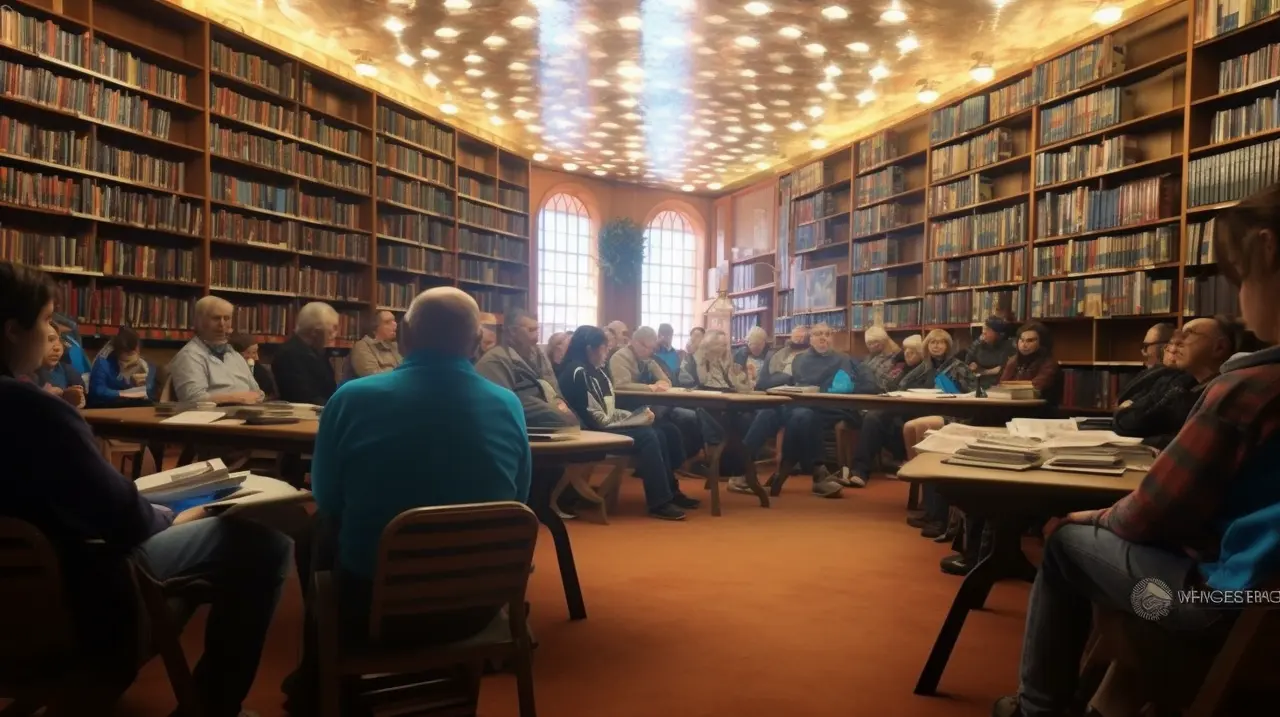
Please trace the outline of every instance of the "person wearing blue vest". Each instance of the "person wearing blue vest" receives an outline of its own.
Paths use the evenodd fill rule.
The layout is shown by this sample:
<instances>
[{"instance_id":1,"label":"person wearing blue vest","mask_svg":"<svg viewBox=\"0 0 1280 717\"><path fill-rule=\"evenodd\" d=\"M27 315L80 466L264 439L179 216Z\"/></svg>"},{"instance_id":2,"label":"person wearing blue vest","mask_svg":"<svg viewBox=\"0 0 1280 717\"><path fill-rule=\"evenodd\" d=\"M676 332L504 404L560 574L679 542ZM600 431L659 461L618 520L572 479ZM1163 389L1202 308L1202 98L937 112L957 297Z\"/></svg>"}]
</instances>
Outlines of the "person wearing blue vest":
<instances>
[{"instance_id":1,"label":"person wearing blue vest","mask_svg":"<svg viewBox=\"0 0 1280 717\"><path fill-rule=\"evenodd\" d=\"M114 406L130 400L121 396L121 392L140 387L146 387L146 398L133 399L143 401L156 399L156 370L140 355L141 344L138 335L132 328L125 326L120 328L109 343L110 351L104 352L95 360L91 371L88 394L88 404L89 408Z\"/></svg>"},{"instance_id":2,"label":"person wearing blue vest","mask_svg":"<svg viewBox=\"0 0 1280 717\"><path fill-rule=\"evenodd\" d=\"M660 362L669 377L675 378L679 376L682 359L682 352L673 347L674 329L670 324L662 323L658 328L658 342L654 354L654 359Z\"/></svg>"}]
</instances>

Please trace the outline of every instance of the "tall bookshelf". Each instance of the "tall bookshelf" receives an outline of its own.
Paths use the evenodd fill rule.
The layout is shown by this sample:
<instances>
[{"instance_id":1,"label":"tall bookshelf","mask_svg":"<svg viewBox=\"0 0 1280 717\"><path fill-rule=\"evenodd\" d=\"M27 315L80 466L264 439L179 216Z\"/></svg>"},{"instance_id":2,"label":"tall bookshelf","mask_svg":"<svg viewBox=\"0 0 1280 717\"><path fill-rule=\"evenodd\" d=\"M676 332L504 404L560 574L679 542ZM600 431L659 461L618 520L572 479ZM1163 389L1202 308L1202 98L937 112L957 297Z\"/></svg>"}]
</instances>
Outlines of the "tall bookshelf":
<instances>
[{"instance_id":1,"label":"tall bookshelf","mask_svg":"<svg viewBox=\"0 0 1280 717\"><path fill-rule=\"evenodd\" d=\"M158 0L16 0L0 10L0 60L5 74L0 100L0 205L6 213L0 232L0 257L40 267L59 282L59 307L79 320L86 337L106 336L128 323L150 341L182 341L190 338L194 300L209 294L225 297L237 307L235 326L265 344L280 343L291 333L298 308L310 300L328 301L340 313L339 347L359 339L361 313L377 307L403 312L416 292L431 286L458 286L475 297L484 311L499 313L529 300L528 161L416 110L215 23Z\"/></svg>"},{"instance_id":2,"label":"tall bookshelf","mask_svg":"<svg viewBox=\"0 0 1280 717\"><path fill-rule=\"evenodd\" d=\"M789 187L793 235L811 219L795 209L809 197L841 187L832 167L853 166L851 203L830 206L824 221L841 226L851 212L848 290L826 311L793 311L778 323L779 335L793 324L825 320L842 329L837 345L864 352L863 332L874 323L899 336L942 328L966 346L988 315L1045 322L1053 334L1056 355L1066 371L1066 406L1078 411L1110 410L1121 387L1140 367L1141 341L1150 324L1239 312L1234 291L1218 273L1211 242L1214 214L1280 177L1280 1L1247 6L1225 0L1186 0L1129 20L1043 61L1000 77L983 88L872 134L780 177L779 187ZM797 251L793 268L801 273L822 264L802 257L822 251L838 257L839 232L826 248ZM778 289L779 308L800 288L792 283Z\"/></svg>"}]
</instances>

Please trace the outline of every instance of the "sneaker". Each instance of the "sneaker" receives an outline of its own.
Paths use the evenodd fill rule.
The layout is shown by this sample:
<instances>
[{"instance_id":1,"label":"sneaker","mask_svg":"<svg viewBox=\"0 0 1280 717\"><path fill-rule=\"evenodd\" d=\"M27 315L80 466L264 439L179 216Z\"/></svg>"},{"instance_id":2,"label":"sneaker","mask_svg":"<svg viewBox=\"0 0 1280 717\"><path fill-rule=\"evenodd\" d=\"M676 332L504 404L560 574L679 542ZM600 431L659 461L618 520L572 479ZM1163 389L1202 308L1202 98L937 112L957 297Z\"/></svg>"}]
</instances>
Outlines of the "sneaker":
<instances>
[{"instance_id":1,"label":"sneaker","mask_svg":"<svg viewBox=\"0 0 1280 717\"><path fill-rule=\"evenodd\" d=\"M840 483L846 487L865 488L868 482L868 476L863 476L853 472L847 467L842 468L843 479Z\"/></svg>"},{"instance_id":2,"label":"sneaker","mask_svg":"<svg viewBox=\"0 0 1280 717\"><path fill-rule=\"evenodd\" d=\"M830 479L820 482L815 480L812 489L813 495L824 498L839 498L843 489L838 483Z\"/></svg>"},{"instance_id":3,"label":"sneaker","mask_svg":"<svg viewBox=\"0 0 1280 717\"><path fill-rule=\"evenodd\" d=\"M671 504L681 509L689 510L696 509L700 506L700 501L696 499L679 492L677 492L671 502Z\"/></svg>"},{"instance_id":4,"label":"sneaker","mask_svg":"<svg viewBox=\"0 0 1280 717\"><path fill-rule=\"evenodd\" d=\"M744 477L734 477L729 480L727 487L727 491L743 494L752 494L752 491L749 486Z\"/></svg>"},{"instance_id":5,"label":"sneaker","mask_svg":"<svg viewBox=\"0 0 1280 717\"><path fill-rule=\"evenodd\" d=\"M671 503L669 503L654 509L649 509L649 515L654 518L671 521L677 521L684 520L686 516L685 512Z\"/></svg>"},{"instance_id":6,"label":"sneaker","mask_svg":"<svg viewBox=\"0 0 1280 717\"><path fill-rule=\"evenodd\" d=\"M966 556L960 553L956 553L940 560L940 567L943 572L951 575L964 576L968 574L972 569L972 564Z\"/></svg>"},{"instance_id":7,"label":"sneaker","mask_svg":"<svg viewBox=\"0 0 1280 717\"><path fill-rule=\"evenodd\" d=\"M948 530L933 539L933 542L941 544L949 543L955 540L956 535L952 530Z\"/></svg>"},{"instance_id":8,"label":"sneaker","mask_svg":"<svg viewBox=\"0 0 1280 717\"><path fill-rule=\"evenodd\" d=\"M922 515L917 517L915 516L908 517L906 522L911 527L919 529L922 529L931 524L931 522L927 520Z\"/></svg>"},{"instance_id":9,"label":"sneaker","mask_svg":"<svg viewBox=\"0 0 1280 717\"><path fill-rule=\"evenodd\" d=\"M924 526L921 531L921 536L928 539L936 539L946 534L946 526L940 523L935 523Z\"/></svg>"},{"instance_id":10,"label":"sneaker","mask_svg":"<svg viewBox=\"0 0 1280 717\"><path fill-rule=\"evenodd\" d=\"M997 700L992 709L991 714L992 717L1022 717L1022 714L1017 696L1005 696Z\"/></svg>"}]
</instances>

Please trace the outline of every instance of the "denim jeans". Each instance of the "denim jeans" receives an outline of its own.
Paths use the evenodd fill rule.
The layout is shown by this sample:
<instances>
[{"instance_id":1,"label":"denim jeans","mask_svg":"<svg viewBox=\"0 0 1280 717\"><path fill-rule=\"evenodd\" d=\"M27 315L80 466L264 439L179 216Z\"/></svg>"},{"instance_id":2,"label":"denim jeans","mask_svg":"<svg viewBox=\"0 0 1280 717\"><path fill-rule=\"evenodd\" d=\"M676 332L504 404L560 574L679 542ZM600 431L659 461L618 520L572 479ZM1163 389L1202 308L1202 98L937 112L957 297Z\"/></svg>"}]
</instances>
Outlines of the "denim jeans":
<instances>
[{"instance_id":1,"label":"denim jeans","mask_svg":"<svg viewBox=\"0 0 1280 717\"><path fill-rule=\"evenodd\" d=\"M635 472L642 480L647 506L651 509L656 509L670 502L679 490L674 470L686 460L680 430L670 423L659 421L652 426L616 429L611 432L633 438L633 449Z\"/></svg>"},{"instance_id":2,"label":"denim jeans","mask_svg":"<svg viewBox=\"0 0 1280 717\"><path fill-rule=\"evenodd\" d=\"M785 406L774 409L764 409L757 412L743 441L748 461L754 461L765 443L773 438L779 430L785 428L780 468L784 471L797 463L802 474L812 474L816 465L822 458L823 429L825 425L846 418L841 414L811 409L806 407Z\"/></svg>"},{"instance_id":3,"label":"denim jeans","mask_svg":"<svg viewBox=\"0 0 1280 717\"><path fill-rule=\"evenodd\" d=\"M1086 525L1066 525L1054 532L1046 543L1042 563L1030 595L1020 671L1019 701L1024 717L1056 717L1066 714L1074 701L1082 654L1091 630L1093 603L1105 609L1133 611L1131 596L1139 582L1146 578L1162 581L1175 595L1168 615L1159 619L1158 626L1171 631L1191 631L1207 629L1222 618L1223 613L1195 605L1179 604L1175 591L1187 588L1198 567L1194 558L1155 547L1127 542L1109 531Z\"/></svg>"},{"instance_id":4,"label":"denim jeans","mask_svg":"<svg viewBox=\"0 0 1280 717\"><path fill-rule=\"evenodd\" d=\"M703 433L703 420L699 412L693 409L678 407L671 407L661 414L656 423L675 427L679 432L682 442L682 452L685 457L697 454L703 447L705 439ZM682 464L683 460L676 465Z\"/></svg>"},{"instance_id":5,"label":"denim jeans","mask_svg":"<svg viewBox=\"0 0 1280 717\"><path fill-rule=\"evenodd\" d=\"M865 480L870 477L875 460L882 450L886 448L896 457L905 459L905 447L902 432L905 421L902 417L890 412L875 410L871 410L864 413L857 443L854 450L852 472Z\"/></svg>"},{"instance_id":6,"label":"denim jeans","mask_svg":"<svg viewBox=\"0 0 1280 717\"><path fill-rule=\"evenodd\" d=\"M210 585L212 598L205 630L205 648L193 674L208 717L235 717L254 680L267 633L290 565L294 542L281 533L253 522L229 518L206 518L164 530L135 548L135 556L155 580L165 581L197 577Z\"/></svg>"},{"instance_id":7,"label":"denim jeans","mask_svg":"<svg viewBox=\"0 0 1280 717\"><path fill-rule=\"evenodd\" d=\"M947 523L950 511L950 506L946 500L939 492L933 483L924 483L921 488L921 503L924 513L924 519L933 523Z\"/></svg>"}]
</instances>

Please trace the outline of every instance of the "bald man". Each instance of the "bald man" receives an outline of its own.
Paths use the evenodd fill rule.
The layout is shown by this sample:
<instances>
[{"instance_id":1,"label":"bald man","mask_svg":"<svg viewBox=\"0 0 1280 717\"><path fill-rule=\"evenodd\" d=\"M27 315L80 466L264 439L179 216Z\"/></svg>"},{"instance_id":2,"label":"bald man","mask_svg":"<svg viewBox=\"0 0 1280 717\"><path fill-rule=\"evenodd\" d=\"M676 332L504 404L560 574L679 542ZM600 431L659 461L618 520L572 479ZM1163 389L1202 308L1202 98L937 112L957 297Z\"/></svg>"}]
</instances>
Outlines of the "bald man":
<instances>
[{"instance_id":1,"label":"bald man","mask_svg":"<svg viewBox=\"0 0 1280 717\"><path fill-rule=\"evenodd\" d=\"M229 343L234 315L234 305L219 297L206 296L195 304L195 335L175 356L168 366L175 399L184 402L212 402L220 405L260 403L264 397L247 362Z\"/></svg>"}]
</instances>

